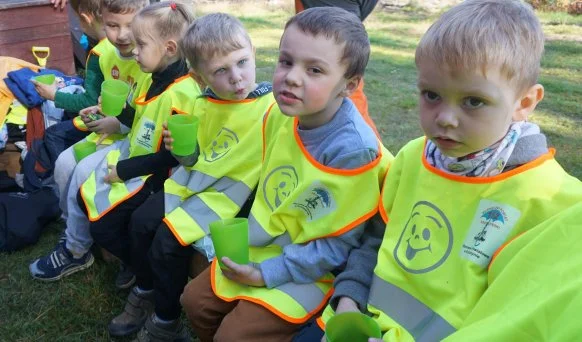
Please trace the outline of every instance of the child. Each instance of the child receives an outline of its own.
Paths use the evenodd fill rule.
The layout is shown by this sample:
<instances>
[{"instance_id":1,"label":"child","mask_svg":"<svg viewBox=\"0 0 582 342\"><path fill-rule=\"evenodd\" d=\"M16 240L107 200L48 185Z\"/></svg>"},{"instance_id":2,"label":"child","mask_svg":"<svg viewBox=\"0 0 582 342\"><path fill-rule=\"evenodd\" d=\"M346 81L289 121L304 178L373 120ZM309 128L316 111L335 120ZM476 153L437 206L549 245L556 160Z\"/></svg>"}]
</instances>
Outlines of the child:
<instances>
[{"instance_id":1,"label":"child","mask_svg":"<svg viewBox=\"0 0 582 342\"><path fill-rule=\"evenodd\" d=\"M381 183L391 156L382 146L348 97L361 81L369 56L369 43L365 29L356 16L340 8L317 8L301 12L287 22L280 44L280 55L274 76L273 89L278 106L273 106L266 115L263 126L263 160L257 192L249 217L250 265L239 265L226 258L222 259L229 270L220 270L216 262L187 285L181 300L189 319L201 341L255 341L260 340L289 341L302 323L321 311L331 294L331 271L345 262L350 249L358 244L364 222L376 213ZM367 193L367 198L353 203L352 198L358 193Z\"/></svg>"},{"instance_id":2,"label":"child","mask_svg":"<svg viewBox=\"0 0 582 342\"><path fill-rule=\"evenodd\" d=\"M101 89L102 81L110 79L122 79L132 86L144 76L131 54L131 49L127 50L126 43L129 39L126 28L117 25L128 23L120 23L115 16L120 10L132 10L141 8L146 2L142 0L134 3L121 0L93 0L83 1L73 0L70 4L79 17L82 29L90 37L95 40L102 40L89 53L86 65L85 92L81 94L68 94L56 91L56 84L47 85L34 81L36 89L42 97L55 102L55 106L76 113L88 107L96 105ZM72 155L72 149L61 155L61 153L73 144L87 136L92 131L104 132L113 131L119 126L119 122L116 118L110 117L95 121L87 127L79 116L71 120L63 121L48 128L45 134L44 142L50 158L50 165L55 165L55 179L59 191L64 191L69 176L75 164ZM98 137L92 135L88 140L97 141ZM107 21L102 20L101 5L103 1L103 16Z\"/></svg>"},{"instance_id":3,"label":"child","mask_svg":"<svg viewBox=\"0 0 582 342\"><path fill-rule=\"evenodd\" d=\"M164 185L164 190L155 194L136 210L132 203L124 203L90 225L92 234L99 244L130 265L137 277L136 284L129 295L124 311L109 323L109 333L114 336L126 336L142 328L138 335L139 339L148 336L157 340L185 340L189 334L179 320L181 309L179 298L188 279L190 261L194 251L191 244L204 238L208 231L208 223L220 218L231 218L237 214L257 184L261 160L261 137L262 117L274 101L269 83L256 84L254 50L250 40L241 23L234 17L224 14L211 14L195 20L182 39L181 49L190 62L194 76L200 83L208 86L202 96L196 99L192 114L199 118L198 139L199 152L192 157L180 158L184 165L177 169ZM167 139L171 146L170 134L166 130ZM126 222L131 216L131 222L128 229ZM148 316L154 306L155 313ZM111 214L119 217L116 221Z\"/></svg>"},{"instance_id":4,"label":"child","mask_svg":"<svg viewBox=\"0 0 582 342\"><path fill-rule=\"evenodd\" d=\"M410 142L399 152L386 177L380 207L381 216L387 224L375 267L371 259L366 263L349 261L345 272L351 276L338 277L332 307L342 307L338 312L349 310L366 311L365 303L354 304L353 298L367 298L367 307L381 327L384 340L441 340L460 327L487 287L488 266L494 253L502 251L506 242L578 202L582 201L582 183L566 173L554 159L538 126L525 120L543 97L544 89L537 81L543 49L543 35L540 24L530 6L519 0L467 0L452 8L433 24L422 38L416 51L420 97L420 122L426 136ZM322 327L332 313L330 308L319 323ZM365 276L355 277L356 268Z\"/></svg>"},{"instance_id":5,"label":"child","mask_svg":"<svg viewBox=\"0 0 582 342\"><path fill-rule=\"evenodd\" d=\"M90 266L93 262L93 257L89 250L93 242L90 233L86 216L76 206L77 202L76 197L78 189L109 151L118 148L121 142L117 143L101 149L85 158L77 165L72 147L61 153L55 174L55 179L59 187L60 205L67 223L67 227L65 231L66 239L58 243L53 252L46 256L36 260L29 266L32 276L36 279L47 281L53 281ZM125 70L133 68L128 64L120 64L118 55L134 56L131 50L135 45L131 41L131 32L127 31L136 12L148 3L145 1L113 0L104 0L102 10L103 19L108 39L98 45L106 43L106 52L99 59L110 73L118 74L125 66ZM141 77L140 87L147 90L146 82L150 82L149 75L140 71ZM128 106L120 116L132 117L135 111L132 106ZM98 127L110 117L92 122L86 119L89 124ZM83 118L87 112L95 112L98 107L89 107L81 112ZM72 210L78 209L69 214L69 202L73 206ZM131 56L131 63L138 66L137 62ZM119 287L130 286L126 283L119 283ZM111 117L116 123L119 130L119 123L115 117ZM129 77L138 73L123 73ZM131 122L127 122L127 126L131 126ZM100 138L95 134L96 139Z\"/></svg>"}]
</instances>

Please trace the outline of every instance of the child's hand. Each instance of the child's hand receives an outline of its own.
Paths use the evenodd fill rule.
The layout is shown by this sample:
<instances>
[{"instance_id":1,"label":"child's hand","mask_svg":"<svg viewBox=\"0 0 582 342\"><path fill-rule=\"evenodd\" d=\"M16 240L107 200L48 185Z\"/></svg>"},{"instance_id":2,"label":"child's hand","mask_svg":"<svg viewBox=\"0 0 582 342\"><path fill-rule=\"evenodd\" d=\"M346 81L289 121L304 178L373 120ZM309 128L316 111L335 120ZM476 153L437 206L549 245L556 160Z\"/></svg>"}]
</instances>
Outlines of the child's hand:
<instances>
[{"instance_id":1,"label":"child's hand","mask_svg":"<svg viewBox=\"0 0 582 342\"><path fill-rule=\"evenodd\" d=\"M120 179L117 173L116 166L117 165L108 165L109 173L110 174L105 175L104 180L104 182L109 184L113 183L122 182L124 181Z\"/></svg>"},{"instance_id":2,"label":"child's hand","mask_svg":"<svg viewBox=\"0 0 582 342\"><path fill-rule=\"evenodd\" d=\"M227 257L223 257L221 260L228 269L222 269L223 274L229 279L239 283L257 287L264 287L265 283L260 270L257 269L249 265L240 265L234 262Z\"/></svg>"},{"instance_id":3,"label":"child's hand","mask_svg":"<svg viewBox=\"0 0 582 342\"><path fill-rule=\"evenodd\" d=\"M120 131L120 123L118 119L114 117L107 116L98 120L92 121L86 124L87 128L92 131L96 133L103 134L109 134L116 133Z\"/></svg>"},{"instance_id":4,"label":"child's hand","mask_svg":"<svg viewBox=\"0 0 582 342\"><path fill-rule=\"evenodd\" d=\"M338 314L344 312L360 312L360 311L355 301L348 297L341 297L336 308L335 313L336 314Z\"/></svg>"},{"instance_id":5,"label":"child's hand","mask_svg":"<svg viewBox=\"0 0 582 342\"><path fill-rule=\"evenodd\" d=\"M171 137L171 133L168 129L167 126L167 122L164 122L163 125L163 133L162 131L163 136L163 140L165 147L165 148L167 151L171 151L172 149L173 138Z\"/></svg>"},{"instance_id":6,"label":"child's hand","mask_svg":"<svg viewBox=\"0 0 582 342\"><path fill-rule=\"evenodd\" d=\"M34 84L36 90L41 97L48 100L54 101L56 92L57 90L56 81L52 83L54 84L48 85L44 84L37 81L33 79L29 80Z\"/></svg>"},{"instance_id":7,"label":"child's hand","mask_svg":"<svg viewBox=\"0 0 582 342\"><path fill-rule=\"evenodd\" d=\"M82 109L79 113L79 115L82 121L86 124L100 119L104 117L100 114L100 107L98 106L92 106Z\"/></svg>"},{"instance_id":8,"label":"child's hand","mask_svg":"<svg viewBox=\"0 0 582 342\"><path fill-rule=\"evenodd\" d=\"M378 338L370 338L369 337L368 342L383 342L383 340Z\"/></svg>"}]
</instances>

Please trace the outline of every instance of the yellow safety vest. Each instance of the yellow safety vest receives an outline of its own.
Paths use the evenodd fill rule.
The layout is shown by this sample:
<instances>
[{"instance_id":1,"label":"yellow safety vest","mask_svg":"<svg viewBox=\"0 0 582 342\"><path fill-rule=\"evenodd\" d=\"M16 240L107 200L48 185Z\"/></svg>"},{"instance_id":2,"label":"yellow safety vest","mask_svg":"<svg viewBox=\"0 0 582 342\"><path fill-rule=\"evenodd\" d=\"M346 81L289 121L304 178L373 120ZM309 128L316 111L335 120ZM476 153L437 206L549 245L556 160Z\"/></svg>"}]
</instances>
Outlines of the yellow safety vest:
<instances>
[{"instance_id":1,"label":"yellow safety vest","mask_svg":"<svg viewBox=\"0 0 582 342\"><path fill-rule=\"evenodd\" d=\"M383 331L385 341L439 340L449 335L459 328L487 287L487 268L494 253L506 242L580 200L580 182L565 172L553 158L553 150L531 162L496 176L477 178L452 175L430 166L424 157L425 138L419 138L409 143L400 151L387 175L383 190L380 212L387 223L385 236L379 251L367 308L375 316Z\"/></svg>"},{"instance_id":2,"label":"yellow safety vest","mask_svg":"<svg viewBox=\"0 0 582 342\"><path fill-rule=\"evenodd\" d=\"M193 98L200 94L200 89L197 83L190 76L186 75L176 80L171 84L160 94L144 102L149 85L141 87L139 95L135 102L137 108L133 124L126 143L122 143L119 148L109 152L81 187L81 195L88 211L88 216L91 221L95 221L128 198L132 196L141 189L149 175L134 178L118 183L108 184L103 181L104 176L109 173L108 165L116 165L118 161L137 156L154 153L159 150L162 140L162 125L172 113L185 114L191 107Z\"/></svg>"},{"instance_id":3,"label":"yellow safety vest","mask_svg":"<svg viewBox=\"0 0 582 342\"><path fill-rule=\"evenodd\" d=\"M102 39L89 53L99 56L99 64L105 80L116 79L123 80L129 84L131 90L128 99L132 99L134 93L138 84L151 77L151 74L143 73L134 58L126 57L121 57L116 47L107 39ZM103 140L101 144L105 145L109 145L115 141L122 139L126 136L122 134L112 134ZM74 126L79 130L84 131L88 131L86 126L79 116L73 119ZM85 140L97 142L101 136L92 132Z\"/></svg>"},{"instance_id":4,"label":"yellow safety vest","mask_svg":"<svg viewBox=\"0 0 582 342\"><path fill-rule=\"evenodd\" d=\"M164 184L166 214L164 221L181 244L185 246L194 242L208 234L209 230L209 223L220 219L231 218L237 214L252 192L258 182L261 162L261 135L262 119L270 106L275 102L271 92L260 97L238 101L223 101L201 96L195 101L193 114L199 118L198 141L200 152L197 162L191 167L180 166Z\"/></svg>"},{"instance_id":5,"label":"yellow safety vest","mask_svg":"<svg viewBox=\"0 0 582 342\"><path fill-rule=\"evenodd\" d=\"M460 329L448 337L445 341L574 341L580 339L579 311L582 306L582 278L579 273L582 268L582 256L579 245L582 240L582 202L557 214L516 238L504 247L493 260L489 270L488 282L489 286Z\"/></svg>"},{"instance_id":6,"label":"yellow safety vest","mask_svg":"<svg viewBox=\"0 0 582 342\"><path fill-rule=\"evenodd\" d=\"M281 255L284 247L290 244L301 244L317 239L341 235L372 217L377 211L381 185L392 156L378 141L380 155L369 164L353 170L341 170L322 165L308 153L297 133L298 120L284 115L274 105L266 119L263 133L264 145L264 157L259 184L249 219L250 262L259 263L267 259ZM286 321L297 323L305 322L323 307L332 293L333 276L329 274L317 281L309 284L286 283L271 289L241 285L224 277L215 259L212 264L211 276L213 292L224 301L247 300L263 306Z\"/></svg>"}]
</instances>

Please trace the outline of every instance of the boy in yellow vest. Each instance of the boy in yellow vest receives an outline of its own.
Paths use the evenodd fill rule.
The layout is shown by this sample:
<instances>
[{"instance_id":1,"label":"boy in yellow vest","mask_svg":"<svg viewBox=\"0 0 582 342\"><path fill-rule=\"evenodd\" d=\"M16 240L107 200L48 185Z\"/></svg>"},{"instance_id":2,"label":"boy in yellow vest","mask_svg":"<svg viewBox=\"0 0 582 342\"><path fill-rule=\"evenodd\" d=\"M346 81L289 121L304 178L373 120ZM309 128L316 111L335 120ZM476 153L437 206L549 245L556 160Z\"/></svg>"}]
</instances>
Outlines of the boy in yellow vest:
<instances>
[{"instance_id":1,"label":"boy in yellow vest","mask_svg":"<svg viewBox=\"0 0 582 342\"><path fill-rule=\"evenodd\" d=\"M56 84L47 85L34 81L36 89L42 97L55 102L55 106L74 113L78 113L88 107L96 105L101 91L101 85L104 80L117 79L126 81L133 87L144 75L139 68L126 44L128 37L121 29L113 29L111 25L111 18L115 16L120 9L134 10L143 7L148 1L142 1L126 3L122 0L103 1L105 15L101 14L102 0L91 0L85 1L73 0L70 4L78 15L81 26L83 30L91 40L98 42L89 53L87 58L85 80L85 92L80 94L69 94L56 91ZM109 117L91 122L88 126L83 122L81 117L77 116L72 120L66 120L48 128L45 133L44 142L51 161L51 165L55 165L55 181L61 194L65 191L68 179L75 163L70 146L89 135L91 131L98 132L114 132L119 126L118 118ZM97 137L93 134L89 139L97 142ZM108 25L104 25L103 18L110 21ZM124 122L131 124L131 119ZM105 143L112 142L108 139Z\"/></svg>"},{"instance_id":2,"label":"boy in yellow vest","mask_svg":"<svg viewBox=\"0 0 582 342\"><path fill-rule=\"evenodd\" d=\"M319 323L322 329L334 311L369 311L379 324L385 341L440 340L459 329L487 288L488 267L494 254L503 248L505 243L582 200L582 183L566 173L554 158L554 150L548 148L538 126L526 121L544 95L544 89L537 81L543 49L543 35L540 23L529 5L519 0L467 0L447 11L431 26L418 45L416 52L420 98L420 120L425 136L410 142L399 152L386 177L379 211L385 224L385 233L375 262L357 257L358 253L352 253L345 272L336 279L334 297Z\"/></svg>"},{"instance_id":3,"label":"boy in yellow vest","mask_svg":"<svg viewBox=\"0 0 582 342\"><path fill-rule=\"evenodd\" d=\"M254 48L248 35L239 20L229 15L217 13L196 19L182 38L181 49L189 60L194 77L201 83L208 86L201 96L195 99L191 111L199 120L197 139L199 148L192 156L178 157L182 164L164 184L164 190L154 194L137 209L128 202L120 205L90 226L96 241L129 265L136 274L136 285L132 289L123 312L112 319L108 327L111 335L124 336L141 329L137 338L168 341L185 340L188 334L179 319L181 312L179 298L188 279L190 260L195 251L192 242L202 253L214 253L207 243L208 223L220 218L232 218L240 211L258 182L261 159L261 136L262 118L274 101L269 82L256 83ZM121 219L112 222L112 214L129 221L129 227ZM153 306L156 310L150 316ZM168 139L169 149L172 141Z\"/></svg>"},{"instance_id":4,"label":"boy in yellow vest","mask_svg":"<svg viewBox=\"0 0 582 342\"><path fill-rule=\"evenodd\" d=\"M342 9L329 7L305 10L288 21L280 43L280 55L274 76L273 89L277 105L270 109L263 120L263 160L257 192L249 217L250 265L239 265L226 258L221 259L228 268L221 270L214 258L212 265L186 286L181 301L197 336L203 341L289 341L302 324L322 310L332 292L330 272L344 263L351 248L358 245L364 222L376 213L381 183L392 156L382 145L348 97L358 86L368 60L370 48L366 31L356 16ZM356 202L351 200L361 192L368 197Z\"/></svg>"},{"instance_id":5,"label":"boy in yellow vest","mask_svg":"<svg viewBox=\"0 0 582 342\"><path fill-rule=\"evenodd\" d=\"M33 278L45 281L54 281L92 265L94 259L89 250L93 242L88 229L79 229L78 219L84 217L82 212L70 217L68 203L77 204L76 196L78 189L108 152L114 148L112 139L107 137L108 141L101 141L109 145L86 157L78 165L72 146L61 153L56 161L54 176L59 190L60 206L63 213L62 217L67 221L66 238L59 241L54 251L48 255L33 261L29 267ZM148 4L149 0L103 0L101 10L102 19L107 39L102 40L92 51L90 58L102 74L96 78L96 83L109 79L121 79L131 83L134 88L151 76L141 71L133 56L134 45L131 33L131 22L137 11ZM87 124L87 128L97 133L107 134L119 131L127 133L132 125L135 109L131 106L127 106L119 117L107 117L93 121L86 119L86 113L95 111L95 107L88 107L80 113L79 122L84 125L83 117ZM133 275L123 277L116 283L121 289L131 286ZM85 140L99 141L99 135L92 133ZM96 88L100 89L100 82Z\"/></svg>"}]
</instances>

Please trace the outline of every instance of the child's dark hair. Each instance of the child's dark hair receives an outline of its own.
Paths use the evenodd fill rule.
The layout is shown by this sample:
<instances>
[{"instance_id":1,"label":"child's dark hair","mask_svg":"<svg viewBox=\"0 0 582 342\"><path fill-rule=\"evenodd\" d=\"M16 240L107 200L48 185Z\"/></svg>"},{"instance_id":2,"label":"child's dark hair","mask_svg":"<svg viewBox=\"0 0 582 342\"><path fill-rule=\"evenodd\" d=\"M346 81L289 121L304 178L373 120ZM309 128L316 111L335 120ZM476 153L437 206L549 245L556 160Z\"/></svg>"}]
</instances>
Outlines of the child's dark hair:
<instances>
[{"instance_id":1,"label":"child's dark hair","mask_svg":"<svg viewBox=\"0 0 582 342\"><path fill-rule=\"evenodd\" d=\"M367 33L359 18L355 15L343 9L334 7L314 7L301 12L292 17L285 25L285 30L292 25L296 25L301 31L315 36L322 35L328 38L334 39L337 44L345 44L343 53L340 61L347 64L347 69L344 77L348 79L355 76L363 76L367 65L370 53L370 45Z\"/></svg>"},{"instance_id":2,"label":"child's dark hair","mask_svg":"<svg viewBox=\"0 0 582 342\"><path fill-rule=\"evenodd\" d=\"M121 14L129 13L138 11L145 6L149 5L150 1L148 0L101 0L101 8L106 10L112 13Z\"/></svg>"},{"instance_id":3,"label":"child's dark hair","mask_svg":"<svg viewBox=\"0 0 582 342\"><path fill-rule=\"evenodd\" d=\"M69 2L72 8L78 15L82 13L86 13L94 18L99 19L101 14L101 6L102 0L70 0Z\"/></svg>"},{"instance_id":4,"label":"child's dark hair","mask_svg":"<svg viewBox=\"0 0 582 342\"><path fill-rule=\"evenodd\" d=\"M134 18L132 28L138 34L144 34L154 36L151 32L155 32L155 35L163 40L168 39L175 38L179 41L190 24L194 20L194 16L186 5L172 1L167 1L153 4L142 9L138 12Z\"/></svg>"}]
</instances>

